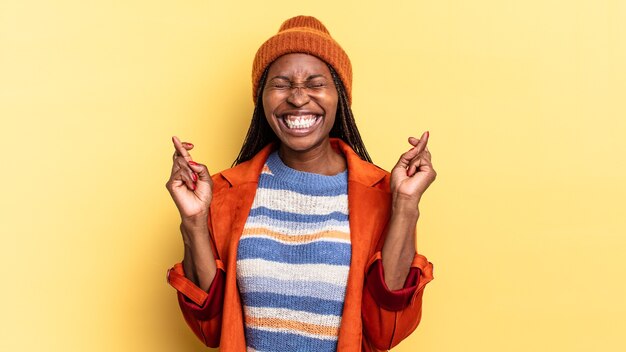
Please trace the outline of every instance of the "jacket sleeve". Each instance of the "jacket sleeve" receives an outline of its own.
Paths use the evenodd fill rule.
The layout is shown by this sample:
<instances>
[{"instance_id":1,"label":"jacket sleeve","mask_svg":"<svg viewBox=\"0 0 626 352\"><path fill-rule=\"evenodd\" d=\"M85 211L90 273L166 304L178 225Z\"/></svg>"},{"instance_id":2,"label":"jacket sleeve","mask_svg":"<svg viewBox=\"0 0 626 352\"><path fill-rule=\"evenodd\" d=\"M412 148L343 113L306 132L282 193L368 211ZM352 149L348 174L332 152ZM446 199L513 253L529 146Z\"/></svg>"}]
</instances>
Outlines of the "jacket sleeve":
<instances>
[{"instance_id":1,"label":"jacket sleeve","mask_svg":"<svg viewBox=\"0 0 626 352\"><path fill-rule=\"evenodd\" d=\"M180 308L186 322L195 334L203 343L209 347L218 347L221 333L222 309L224 296L225 280L225 273L223 264L220 260L216 260L217 271L215 276L207 293L185 277L182 263L175 264L167 273L167 280L169 284L177 290L177 295Z\"/></svg>"},{"instance_id":2,"label":"jacket sleeve","mask_svg":"<svg viewBox=\"0 0 626 352\"><path fill-rule=\"evenodd\" d=\"M422 298L425 285L433 279L433 265L422 255L415 253L408 276L402 289L392 291L387 286L384 280L384 274L381 254L379 250L372 256L367 265L362 307L363 328L369 342L378 349L383 350L390 349L398 344L415 330L420 322L422 309Z\"/></svg>"},{"instance_id":3,"label":"jacket sleeve","mask_svg":"<svg viewBox=\"0 0 626 352\"><path fill-rule=\"evenodd\" d=\"M220 342L221 329L222 323L222 311L224 299L225 281L225 271L223 262L220 260L213 236L213 228L209 217L209 228L212 251L215 256L216 270L216 274L207 292L202 289L186 277L182 263L177 263L167 271L167 282L177 290L177 296L180 308L186 322L198 338L208 347L218 347Z\"/></svg>"}]
</instances>

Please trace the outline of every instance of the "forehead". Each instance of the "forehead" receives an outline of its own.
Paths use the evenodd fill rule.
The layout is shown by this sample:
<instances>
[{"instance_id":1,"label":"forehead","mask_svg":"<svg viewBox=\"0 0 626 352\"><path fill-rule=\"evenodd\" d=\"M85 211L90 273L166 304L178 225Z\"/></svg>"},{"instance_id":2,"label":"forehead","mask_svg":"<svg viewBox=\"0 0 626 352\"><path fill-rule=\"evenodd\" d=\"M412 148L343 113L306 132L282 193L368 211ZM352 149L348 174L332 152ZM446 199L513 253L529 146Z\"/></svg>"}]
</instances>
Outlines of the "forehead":
<instances>
[{"instance_id":1,"label":"forehead","mask_svg":"<svg viewBox=\"0 0 626 352\"><path fill-rule=\"evenodd\" d=\"M311 55L300 53L293 54L287 54L280 57L271 64L268 74L271 77L278 75L292 77L298 77L321 74L330 77L330 71L326 63L317 57Z\"/></svg>"}]
</instances>

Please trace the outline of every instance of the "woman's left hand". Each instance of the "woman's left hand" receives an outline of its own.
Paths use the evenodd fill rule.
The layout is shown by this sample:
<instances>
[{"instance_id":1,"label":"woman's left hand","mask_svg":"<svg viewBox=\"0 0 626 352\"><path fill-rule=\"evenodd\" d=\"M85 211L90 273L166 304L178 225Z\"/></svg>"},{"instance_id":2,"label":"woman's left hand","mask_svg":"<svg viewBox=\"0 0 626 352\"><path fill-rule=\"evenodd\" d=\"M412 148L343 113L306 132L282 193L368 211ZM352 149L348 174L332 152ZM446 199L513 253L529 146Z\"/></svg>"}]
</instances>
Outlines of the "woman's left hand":
<instances>
[{"instance_id":1,"label":"woman's left hand","mask_svg":"<svg viewBox=\"0 0 626 352\"><path fill-rule=\"evenodd\" d=\"M406 201L417 206L423 194L436 177L436 173L431 162L431 155L427 147L429 135L428 131L425 131L420 139L409 137L409 143L414 146L402 155L397 163L391 171L391 189L394 202L399 201Z\"/></svg>"}]
</instances>

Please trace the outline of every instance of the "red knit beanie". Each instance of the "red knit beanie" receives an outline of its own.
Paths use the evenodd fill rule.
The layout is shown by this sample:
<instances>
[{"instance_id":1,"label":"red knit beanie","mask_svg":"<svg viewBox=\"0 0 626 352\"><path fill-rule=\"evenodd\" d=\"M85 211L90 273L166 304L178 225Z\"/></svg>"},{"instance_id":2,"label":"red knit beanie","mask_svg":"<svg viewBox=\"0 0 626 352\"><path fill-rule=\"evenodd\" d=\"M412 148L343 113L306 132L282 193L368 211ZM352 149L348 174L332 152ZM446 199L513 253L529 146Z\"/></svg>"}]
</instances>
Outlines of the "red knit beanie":
<instances>
[{"instance_id":1,"label":"red knit beanie","mask_svg":"<svg viewBox=\"0 0 626 352\"><path fill-rule=\"evenodd\" d=\"M293 53L304 53L316 56L333 67L338 74L345 88L349 105L351 103L352 68L348 56L340 46L331 36L323 24L316 18L309 16L296 16L285 21L281 26L277 34L267 40L258 50L254 59L252 72L253 94L253 99L256 104L260 78L267 66L282 55Z\"/></svg>"}]
</instances>

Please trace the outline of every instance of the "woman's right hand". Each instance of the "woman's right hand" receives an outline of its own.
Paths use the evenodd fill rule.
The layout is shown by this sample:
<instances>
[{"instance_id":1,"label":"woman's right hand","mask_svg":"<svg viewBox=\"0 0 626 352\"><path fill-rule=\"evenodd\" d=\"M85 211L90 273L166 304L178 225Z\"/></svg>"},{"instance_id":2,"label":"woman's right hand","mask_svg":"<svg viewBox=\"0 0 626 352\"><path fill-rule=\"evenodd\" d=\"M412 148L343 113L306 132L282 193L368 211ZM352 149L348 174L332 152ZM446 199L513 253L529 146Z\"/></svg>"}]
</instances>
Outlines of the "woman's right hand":
<instances>
[{"instance_id":1,"label":"woman's right hand","mask_svg":"<svg viewBox=\"0 0 626 352\"><path fill-rule=\"evenodd\" d=\"M188 222L201 224L202 222L206 225L208 218L209 208L212 198L212 188L213 184L210 175L206 166L193 161L189 151L193 148L193 144L185 142L181 142L175 135L172 139L175 151L173 157L173 164L170 179L167 181L166 186L178 209L183 222Z\"/></svg>"}]
</instances>

